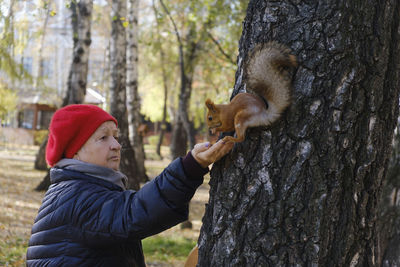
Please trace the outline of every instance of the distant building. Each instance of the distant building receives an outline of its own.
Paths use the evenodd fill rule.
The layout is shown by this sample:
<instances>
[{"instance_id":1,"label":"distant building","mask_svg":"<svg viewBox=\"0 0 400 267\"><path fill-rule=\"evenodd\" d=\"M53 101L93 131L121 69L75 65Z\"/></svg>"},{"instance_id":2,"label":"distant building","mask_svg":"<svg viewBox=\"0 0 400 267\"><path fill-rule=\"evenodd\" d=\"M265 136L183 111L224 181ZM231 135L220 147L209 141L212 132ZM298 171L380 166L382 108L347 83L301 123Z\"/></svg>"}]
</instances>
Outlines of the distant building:
<instances>
[{"instance_id":1,"label":"distant building","mask_svg":"<svg viewBox=\"0 0 400 267\"><path fill-rule=\"evenodd\" d=\"M49 17L40 60L38 51L40 46L41 38L33 38L34 34L42 30L44 20L37 17L43 17L44 9L38 8L40 1L34 0L26 0L14 2L14 17L15 23L28 23L25 32L18 32L20 28L16 27L15 34L19 38L27 38L25 47L15 52L15 61L24 66L25 70L35 78L38 74L40 65L42 69L41 75L43 79L43 84L32 82L10 80L6 73L0 73L0 81L7 83L8 88L15 90L19 95L18 112L8 115L7 122L2 122L4 126L18 127L35 130L46 129L55 110L59 108L66 93L68 77L71 65L73 44L72 37L71 12L64 0L53 0L49 2L52 15ZM105 56L109 38L98 33L92 28L91 37L92 41L89 54L89 68L87 84L88 85L85 103L95 104L105 108L106 100L97 88L104 83ZM95 0L98 5L107 5L107 1Z\"/></svg>"},{"instance_id":2,"label":"distant building","mask_svg":"<svg viewBox=\"0 0 400 267\"><path fill-rule=\"evenodd\" d=\"M106 107L106 98L101 94L95 90L91 88L87 88L85 98L83 103L96 105L102 107L104 110Z\"/></svg>"},{"instance_id":3,"label":"distant building","mask_svg":"<svg viewBox=\"0 0 400 267\"><path fill-rule=\"evenodd\" d=\"M56 107L45 104L33 103L32 104L22 103L18 112L18 127L23 128L35 130L39 130L48 129L53 113L56 111Z\"/></svg>"},{"instance_id":4,"label":"distant building","mask_svg":"<svg viewBox=\"0 0 400 267\"><path fill-rule=\"evenodd\" d=\"M43 29L44 21L44 9L39 7L42 1L34 0L26 0L22 1L14 1L14 35L19 45L13 52L15 62L20 63L33 78L31 82L14 80L9 77L7 73L0 71L0 82L5 83L9 89L15 90L19 97L17 112L9 112L5 120L0 120L0 143L16 143L28 145L32 145L39 130L44 130L48 128L53 113L60 107L67 90L67 82L71 65L73 42L72 37L71 12L67 5L69 1L61 0L46 1L50 4L51 15L48 20L41 58L39 51L41 40L36 34ZM96 32L92 22L91 40L92 38L89 55L89 69L87 81L87 93L85 97L85 103L94 104L106 109L106 98L100 93L102 85L107 84L105 72L106 52L109 42L108 29L97 27L102 33ZM108 5L107 1L101 0L94 0L95 4L102 6ZM34 82L39 74L43 78L43 83ZM1 11L8 12L6 8Z\"/></svg>"},{"instance_id":5,"label":"distant building","mask_svg":"<svg viewBox=\"0 0 400 267\"><path fill-rule=\"evenodd\" d=\"M57 110L57 106L49 99L42 97L38 94L28 97L21 98L20 103L18 106L18 110L16 120L18 125L11 125L15 127L28 129L35 130L39 130L48 129L53 113ZM84 103L96 105L105 108L106 98L92 88L88 88L85 97Z\"/></svg>"}]
</instances>

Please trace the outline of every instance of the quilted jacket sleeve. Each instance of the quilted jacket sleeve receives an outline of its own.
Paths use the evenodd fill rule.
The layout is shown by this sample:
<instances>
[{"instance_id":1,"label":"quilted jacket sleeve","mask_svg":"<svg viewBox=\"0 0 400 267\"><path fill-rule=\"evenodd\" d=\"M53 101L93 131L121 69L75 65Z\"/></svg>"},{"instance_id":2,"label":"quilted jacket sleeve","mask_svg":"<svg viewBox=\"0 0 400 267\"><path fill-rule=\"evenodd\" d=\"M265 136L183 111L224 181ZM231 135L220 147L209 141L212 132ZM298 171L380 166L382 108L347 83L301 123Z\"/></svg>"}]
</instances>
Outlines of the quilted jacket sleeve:
<instances>
[{"instance_id":1,"label":"quilted jacket sleeve","mask_svg":"<svg viewBox=\"0 0 400 267\"><path fill-rule=\"evenodd\" d=\"M187 175L180 159L176 159L157 177L146 184L137 192L129 190L121 192L115 191L93 191L81 200L85 203L75 215L78 214L74 223L81 232L81 236L86 244L96 246L100 245L104 242L108 245L112 242L119 242L125 239L134 239L138 240L160 232L188 219L188 204L198 186L202 184L204 175L206 171L194 172L191 168L191 174Z\"/></svg>"}]
</instances>

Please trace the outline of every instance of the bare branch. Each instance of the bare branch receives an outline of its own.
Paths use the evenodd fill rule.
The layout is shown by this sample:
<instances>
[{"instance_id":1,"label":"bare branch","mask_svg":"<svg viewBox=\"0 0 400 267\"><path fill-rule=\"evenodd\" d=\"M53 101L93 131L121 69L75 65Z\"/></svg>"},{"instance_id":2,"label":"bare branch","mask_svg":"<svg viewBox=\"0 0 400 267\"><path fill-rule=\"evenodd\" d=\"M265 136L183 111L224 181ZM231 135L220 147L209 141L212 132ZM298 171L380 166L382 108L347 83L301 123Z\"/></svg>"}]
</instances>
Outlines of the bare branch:
<instances>
[{"instance_id":1,"label":"bare branch","mask_svg":"<svg viewBox=\"0 0 400 267\"><path fill-rule=\"evenodd\" d=\"M229 54L227 54L221 46L219 42L216 40L210 32L207 32L210 38L216 45L218 49L221 53L228 61L234 65L236 64L234 60L234 59L231 58Z\"/></svg>"}]
</instances>

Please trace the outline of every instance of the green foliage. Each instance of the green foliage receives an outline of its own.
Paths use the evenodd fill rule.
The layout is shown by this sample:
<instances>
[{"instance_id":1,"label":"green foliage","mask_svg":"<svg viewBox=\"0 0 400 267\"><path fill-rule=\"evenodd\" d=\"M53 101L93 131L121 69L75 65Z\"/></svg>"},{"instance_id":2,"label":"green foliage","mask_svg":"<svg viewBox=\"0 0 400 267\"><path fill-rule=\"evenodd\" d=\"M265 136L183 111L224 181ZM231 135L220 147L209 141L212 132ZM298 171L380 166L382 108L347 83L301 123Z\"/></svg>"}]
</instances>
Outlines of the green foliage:
<instances>
[{"instance_id":1,"label":"green foliage","mask_svg":"<svg viewBox=\"0 0 400 267\"><path fill-rule=\"evenodd\" d=\"M6 114L13 111L16 109L17 101L17 96L15 92L7 88L3 85L0 82L0 118L4 118Z\"/></svg>"},{"instance_id":2,"label":"green foliage","mask_svg":"<svg viewBox=\"0 0 400 267\"><path fill-rule=\"evenodd\" d=\"M164 237L156 235L145 239L142 241L144 254L147 261L169 261L173 259L180 260L185 260L193 248L197 243L193 240L181 237Z\"/></svg>"},{"instance_id":3,"label":"green foliage","mask_svg":"<svg viewBox=\"0 0 400 267\"><path fill-rule=\"evenodd\" d=\"M192 93L189 118L194 121L196 129L204 125L205 99L210 98L218 102L228 102L234 83L239 40L246 9L247 1L208 0L204 1L193 1L173 0L175 1L163 1L177 25L183 43L186 62L190 62L190 51L196 46L196 58L191 65L186 65L187 73L193 73L192 82ZM162 8L158 5L159 1L155 1L156 14L146 14L146 19L140 26L140 57L139 88L142 99L142 112L153 121L161 120L164 92L164 88L162 76L161 51L164 55L168 92L168 108L169 112L176 110L178 102L178 95L180 91L180 77L178 49L177 41L173 27Z\"/></svg>"},{"instance_id":4,"label":"green foliage","mask_svg":"<svg viewBox=\"0 0 400 267\"><path fill-rule=\"evenodd\" d=\"M149 145L154 146L154 147L158 144L159 136L160 135L151 135L153 136L149 136L148 139L147 137Z\"/></svg>"},{"instance_id":5,"label":"green foliage","mask_svg":"<svg viewBox=\"0 0 400 267\"><path fill-rule=\"evenodd\" d=\"M27 40L26 35L30 33L27 29L28 23L22 18L20 22L15 22L13 17L10 13L13 9L14 1L9 2L10 6L5 5L5 3L0 0L0 4L2 8L0 14L0 25L2 25L0 32L0 71L4 72L11 80L18 80L27 79L27 82L31 82L31 75L24 70L21 64L17 63L14 58L15 53L18 53L24 45L26 45ZM21 36L15 36L15 33L19 33ZM7 14L3 13L8 8Z\"/></svg>"},{"instance_id":6,"label":"green foliage","mask_svg":"<svg viewBox=\"0 0 400 267\"><path fill-rule=\"evenodd\" d=\"M36 130L38 131L34 131L34 145L36 145L40 146L44 141L48 134L48 130Z\"/></svg>"},{"instance_id":7,"label":"green foliage","mask_svg":"<svg viewBox=\"0 0 400 267\"><path fill-rule=\"evenodd\" d=\"M142 93L142 99L141 112L147 116L151 121L161 121L162 117L163 106L163 102L164 98L163 93L161 86L162 81L157 82L145 80L143 81L144 85L139 90L146 93ZM150 74L147 78L151 78Z\"/></svg>"}]
</instances>

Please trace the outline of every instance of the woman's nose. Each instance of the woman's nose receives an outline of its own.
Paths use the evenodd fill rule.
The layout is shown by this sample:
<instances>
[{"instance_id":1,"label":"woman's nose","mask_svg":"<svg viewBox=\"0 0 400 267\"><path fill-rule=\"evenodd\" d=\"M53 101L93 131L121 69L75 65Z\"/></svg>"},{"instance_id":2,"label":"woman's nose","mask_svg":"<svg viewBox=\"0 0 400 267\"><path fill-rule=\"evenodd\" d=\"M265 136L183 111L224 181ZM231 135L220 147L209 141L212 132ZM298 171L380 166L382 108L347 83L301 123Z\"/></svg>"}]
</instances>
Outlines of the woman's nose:
<instances>
[{"instance_id":1,"label":"woman's nose","mask_svg":"<svg viewBox=\"0 0 400 267\"><path fill-rule=\"evenodd\" d=\"M112 144L111 145L111 149L115 150L113 149L119 150L121 149L121 145L120 144L116 138L113 138Z\"/></svg>"}]
</instances>

